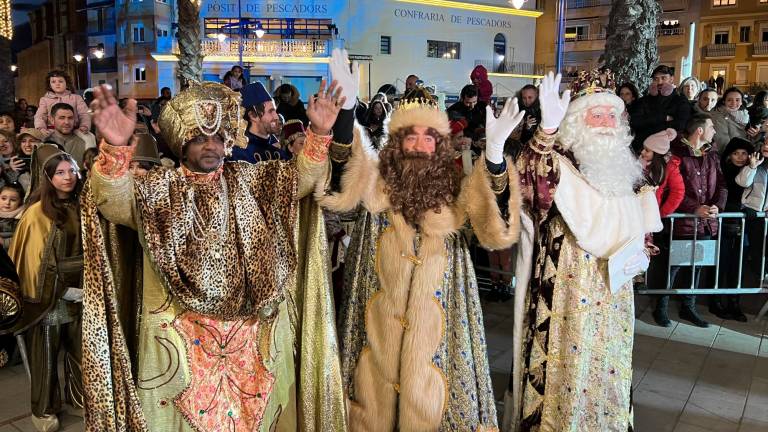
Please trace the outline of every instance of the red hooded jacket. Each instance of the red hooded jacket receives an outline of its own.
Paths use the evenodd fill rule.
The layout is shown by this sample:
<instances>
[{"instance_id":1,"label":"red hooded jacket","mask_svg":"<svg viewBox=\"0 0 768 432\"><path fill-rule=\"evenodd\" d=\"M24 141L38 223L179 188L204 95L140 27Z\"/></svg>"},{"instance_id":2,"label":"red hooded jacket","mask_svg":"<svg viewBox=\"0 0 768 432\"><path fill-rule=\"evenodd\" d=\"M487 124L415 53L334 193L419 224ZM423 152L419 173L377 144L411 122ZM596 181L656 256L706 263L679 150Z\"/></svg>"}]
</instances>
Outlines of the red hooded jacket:
<instances>
[{"instance_id":1,"label":"red hooded jacket","mask_svg":"<svg viewBox=\"0 0 768 432\"><path fill-rule=\"evenodd\" d=\"M479 65L475 67L470 75L470 78L474 84L474 80L478 79L481 81L476 86L478 89L478 101L481 102L489 103L493 92L493 88L491 83L488 79L488 73L486 67Z\"/></svg>"}]
</instances>

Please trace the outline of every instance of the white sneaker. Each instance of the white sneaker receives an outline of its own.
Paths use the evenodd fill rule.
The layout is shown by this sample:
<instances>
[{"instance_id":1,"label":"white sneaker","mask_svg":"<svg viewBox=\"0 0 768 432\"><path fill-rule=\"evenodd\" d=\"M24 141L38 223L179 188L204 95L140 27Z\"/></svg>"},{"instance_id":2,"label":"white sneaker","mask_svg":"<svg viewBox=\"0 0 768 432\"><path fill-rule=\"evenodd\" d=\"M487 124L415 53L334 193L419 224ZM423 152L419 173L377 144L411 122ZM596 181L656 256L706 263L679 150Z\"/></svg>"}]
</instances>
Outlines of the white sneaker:
<instances>
[{"instance_id":1,"label":"white sneaker","mask_svg":"<svg viewBox=\"0 0 768 432\"><path fill-rule=\"evenodd\" d=\"M35 415L31 415L31 420L37 431L42 432L54 432L58 431L60 426L59 421L56 415L47 415L43 417L36 417Z\"/></svg>"}]
</instances>

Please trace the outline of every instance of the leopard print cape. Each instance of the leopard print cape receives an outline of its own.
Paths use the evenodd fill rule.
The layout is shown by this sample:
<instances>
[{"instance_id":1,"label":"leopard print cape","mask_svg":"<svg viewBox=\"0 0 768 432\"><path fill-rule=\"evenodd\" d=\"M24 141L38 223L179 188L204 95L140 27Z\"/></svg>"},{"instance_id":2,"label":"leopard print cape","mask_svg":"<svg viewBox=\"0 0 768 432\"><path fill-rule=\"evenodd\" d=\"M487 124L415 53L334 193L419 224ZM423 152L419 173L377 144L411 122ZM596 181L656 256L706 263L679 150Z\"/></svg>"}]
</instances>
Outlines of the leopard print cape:
<instances>
[{"instance_id":1,"label":"leopard print cape","mask_svg":"<svg viewBox=\"0 0 768 432\"><path fill-rule=\"evenodd\" d=\"M141 239L152 263L168 290L187 309L214 318L229 320L252 317L263 308L275 311L296 269L296 257L292 239L298 208L298 172L295 163L269 162L253 165L240 162L225 163L219 178L211 178L195 182L180 170L154 170L135 181L138 211L141 219Z\"/></svg>"}]
</instances>

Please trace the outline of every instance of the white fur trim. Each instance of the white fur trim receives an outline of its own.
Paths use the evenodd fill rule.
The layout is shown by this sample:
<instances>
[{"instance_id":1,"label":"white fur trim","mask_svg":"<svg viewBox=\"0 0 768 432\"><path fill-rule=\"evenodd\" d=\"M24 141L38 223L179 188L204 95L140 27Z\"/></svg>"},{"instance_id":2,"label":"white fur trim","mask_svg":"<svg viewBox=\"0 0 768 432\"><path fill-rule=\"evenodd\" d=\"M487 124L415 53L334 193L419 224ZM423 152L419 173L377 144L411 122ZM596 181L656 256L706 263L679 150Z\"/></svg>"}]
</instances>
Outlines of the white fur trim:
<instances>
[{"instance_id":1,"label":"white fur trim","mask_svg":"<svg viewBox=\"0 0 768 432\"><path fill-rule=\"evenodd\" d=\"M612 105L618 112L620 115L625 109L625 105L622 99L610 92L603 92L581 96L575 99L570 102L565 116L567 116L582 112L590 107L600 105Z\"/></svg>"},{"instance_id":2,"label":"white fur trim","mask_svg":"<svg viewBox=\"0 0 768 432\"><path fill-rule=\"evenodd\" d=\"M446 113L437 109L426 106L402 110L395 110L389 120L387 127L388 134L390 135L399 130L407 127L416 126L423 126L432 127L444 136L450 135L450 127L448 117Z\"/></svg>"}]
</instances>

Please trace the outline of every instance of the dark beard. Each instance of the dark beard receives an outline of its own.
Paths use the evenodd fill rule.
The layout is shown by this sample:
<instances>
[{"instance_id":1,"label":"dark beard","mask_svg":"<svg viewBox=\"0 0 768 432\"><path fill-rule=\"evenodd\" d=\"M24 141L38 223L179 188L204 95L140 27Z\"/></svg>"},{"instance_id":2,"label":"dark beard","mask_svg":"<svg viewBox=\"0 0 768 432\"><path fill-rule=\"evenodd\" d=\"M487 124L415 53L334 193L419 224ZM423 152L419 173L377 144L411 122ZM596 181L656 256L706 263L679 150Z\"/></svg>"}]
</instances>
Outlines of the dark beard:
<instances>
[{"instance_id":1,"label":"dark beard","mask_svg":"<svg viewBox=\"0 0 768 432\"><path fill-rule=\"evenodd\" d=\"M442 206L453 203L458 195L460 182L460 173L453 160L451 151L441 154L405 153L397 150L387 152L383 151L380 156L387 159L381 166L381 171L386 183L386 190L394 210L402 214L408 223L414 226L418 225L424 213L431 210L439 213Z\"/></svg>"}]
</instances>

